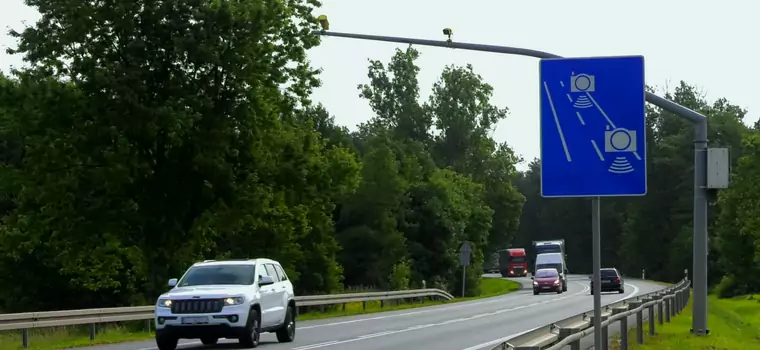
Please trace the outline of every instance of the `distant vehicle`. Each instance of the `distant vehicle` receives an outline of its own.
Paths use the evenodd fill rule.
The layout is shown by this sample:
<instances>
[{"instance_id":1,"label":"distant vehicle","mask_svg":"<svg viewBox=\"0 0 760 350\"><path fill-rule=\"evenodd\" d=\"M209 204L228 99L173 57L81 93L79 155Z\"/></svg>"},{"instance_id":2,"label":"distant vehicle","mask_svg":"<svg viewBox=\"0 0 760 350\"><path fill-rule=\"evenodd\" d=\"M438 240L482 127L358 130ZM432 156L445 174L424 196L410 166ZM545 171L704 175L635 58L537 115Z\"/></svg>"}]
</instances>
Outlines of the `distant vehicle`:
<instances>
[{"instance_id":1,"label":"distant vehicle","mask_svg":"<svg viewBox=\"0 0 760 350\"><path fill-rule=\"evenodd\" d=\"M484 270L483 268L484 273L498 273L500 272L499 267L499 252L497 251L490 255L490 258L485 261L484 264Z\"/></svg>"},{"instance_id":2,"label":"distant vehicle","mask_svg":"<svg viewBox=\"0 0 760 350\"><path fill-rule=\"evenodd\" d=\"M560 294L567 289L564 287L564 283L560 276L559 272L553 268L549 268L545 269L538 269L532 277L533 281L533 294L537 295L542 292L555 292Z\"/></svg>"},{"instance_id":3,"label":"distant vehicle","mask_svg":"<svg viewBox=\"0 0 760 350\"><path fill-rule=\"evenodd\" d=\"M499 271L502 277L506 277L527 276L528 272L528 258L524 248L512 248L499 251Z\"/></svg>"},{"instance_id":4,"label":"distant vehicle","mask_svg":"<svg viewBox=\"0 0 760 350\"><path fill-rule=\"evenodd\" d=\"M561 253L547 253L543 254L536 255L536 262L534 266L534 276L538 270L545 269L550 269L552 268L557 270L561 280L562 284L563 291L567 291L567 276L568 270L567 270L563 254Z\"/></svg>"},{"instance_id":5,"label":"distant vehicle","mask_svg":"<svg viewBox=\"0 0 760 350\"><path fill-rule=\"evenodd\" d=\"M537 241L533 241L533 246L535 250L536 255L548 253L562 253L564 257L566 257L565 246L565 242L563 238L558 240Z\"/></svg>"},{"instance_id":6,"label":"distant vehicle","mask_svg":"<svg viewBox=\"0 0 760 350\"><path fill-rule=\"evenodd\" d=\"M624 293L624 280L622 276L616 268L600 268L601 285L600 292L616 291L621 294ZM590 282L590 294L593 295L595 289L594 287L593 276L589 276Z\"/></svg>"},{"instance_id":7,"label":"distant vehicle","mask_svg":"<svg viewBox=\"0 0 760 350\"><path fill-rule=\"evenodd\" d=\"M171 290L161 295L158 299L155 311L155 336L158 350L173 350L177 348L179 339L200 339L202 344L209 346L217 343L219 338L237 339L244 348L256 348L259 344L261 332L275 332L278 342L293 342L295 337L295 327L296 307L293 286L279 262L268 259L217 261L209 260L192 265L179 280L171 279L168 283Z\"/></svg>"}]
</instances>

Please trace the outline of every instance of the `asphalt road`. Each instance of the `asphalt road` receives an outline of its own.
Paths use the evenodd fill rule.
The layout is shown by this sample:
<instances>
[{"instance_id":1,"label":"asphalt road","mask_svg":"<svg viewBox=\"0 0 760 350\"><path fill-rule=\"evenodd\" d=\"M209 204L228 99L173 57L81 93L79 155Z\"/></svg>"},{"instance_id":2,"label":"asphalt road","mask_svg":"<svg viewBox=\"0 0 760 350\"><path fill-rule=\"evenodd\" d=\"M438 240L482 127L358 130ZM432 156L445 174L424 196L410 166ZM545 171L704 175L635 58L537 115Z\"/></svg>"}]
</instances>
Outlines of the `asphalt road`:
<instances>
[{"instance_id":1,"label":"asphalt road","mask_svg":"<svg viewBox=\"0 0 760 350\"><path fill-rule=\"evenodd\" d=\"M593 309L593 299L589 292L587 276L574 275L569 278L568 291L562 294L551 294L532 295L530 278L516 278L526 288L503 296L453 304L356 316L299 322L297 326L296 342L281 344L277 342L274 334L264 334L258 349L271 350L309 350L313 349L336 350L358 349L367 350L393 349L488 350L507 339L539 327ZM605 293L602 297L602 304L610 304L622 299L662 289L663 285L628 279L625 294ZM88 349L99 350L156 350L154 341L143 341L91 347ZM219 345L204 348L198 341L180 341L182 349L240 349L236 341L221 340Z\"/></svg>"}]
</instances>

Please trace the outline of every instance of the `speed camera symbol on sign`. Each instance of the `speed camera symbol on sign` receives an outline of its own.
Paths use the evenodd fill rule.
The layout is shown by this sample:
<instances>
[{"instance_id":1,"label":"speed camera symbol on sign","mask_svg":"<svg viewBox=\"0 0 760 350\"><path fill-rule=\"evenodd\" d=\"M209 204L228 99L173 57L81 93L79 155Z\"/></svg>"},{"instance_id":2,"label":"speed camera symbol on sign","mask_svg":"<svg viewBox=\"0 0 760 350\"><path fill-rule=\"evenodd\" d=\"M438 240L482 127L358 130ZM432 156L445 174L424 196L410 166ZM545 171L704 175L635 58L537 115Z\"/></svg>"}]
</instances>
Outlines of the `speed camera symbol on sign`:
<instances>
[{"instance_id":1,"label":"speed camera symbol on sign","mask_svg":"<svg viewBox=\"0 0 760 350\"><path fill-rule=\"evenodd\" d=\"M608 130L604 132L605 152L609 153L624 152L637 152L636 135L636 131L623 128L616 128L609 131L609 126L607 126Z\"/></svg>"},{"instance_id":2,"label":"speed camera symbol on sign","mask_svg":"<svg viewBox=\"0 0 760 350\"><path fill-rule=\"evenodd\" d=\"M587 74L576 74L572 73L570 77L571 92L595 92L595 76Z\"/></svg>"}]
</instances>

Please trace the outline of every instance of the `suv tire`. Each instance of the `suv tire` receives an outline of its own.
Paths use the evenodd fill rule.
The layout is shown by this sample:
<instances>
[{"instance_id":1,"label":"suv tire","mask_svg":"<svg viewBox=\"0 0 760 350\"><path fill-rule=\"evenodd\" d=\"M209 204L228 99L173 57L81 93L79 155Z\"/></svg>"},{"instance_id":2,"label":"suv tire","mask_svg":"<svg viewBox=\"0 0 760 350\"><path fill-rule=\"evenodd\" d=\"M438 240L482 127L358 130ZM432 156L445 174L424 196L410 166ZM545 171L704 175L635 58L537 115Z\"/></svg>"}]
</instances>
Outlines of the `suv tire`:
<instances>
[{"instance_id":1,"label":"suv tire","mask_svg":"<svg viewBox=\"0 0 760 350\"><path fill-rule=\"evenodd\" d=\"M623 294L624 292L624 288L620 288L619 290L619 294Z\"/></svg>"},{"instance_id":2,"label":"suv tire","mask_svg":"<svg viewBox=\"0 0 760 350\"><path fill-rule=\"evenodd\" d=\"M208 337L210 338L201 338L201 343L204 345L213 345L217 344L218 340L218 338Z\"/></svg>"},{"instance_id":3,"label":"suv tire","mask_svg":"<svg viewBox=\"0 0 760 350\"><path fill-rule=\"evenodd\" d=\"M276 335L278 342L282 343L286 343L293 342L295 338L296 328L296 321L294 315L295 314L292 306L288 306L285 319L283 324L280 329L276 330Z\"/></svg>"},{"instance_id":4,"label":"suv tire","mask_svg":"<svg viewBox=\"0 0 760 350\"><path fill-rule=\"evenodd\" d=\"M156 336L156 342L158 350L176 350L178 343L178 338L169 335L158 333Z\"/></svg>"},{"instance_id":5,"label":"suv tire","mask_svg":"<svg viewBox=\"0 0 760 350\"><path fill-rule=\"evenodd\" d=\"M260 318L259 314L256 309L251 309L249 313L247 322L244 330L244 334L240 335L239 342L243 348L255 348L259 345L260 335Z\"/></svg>"}]
</instances>

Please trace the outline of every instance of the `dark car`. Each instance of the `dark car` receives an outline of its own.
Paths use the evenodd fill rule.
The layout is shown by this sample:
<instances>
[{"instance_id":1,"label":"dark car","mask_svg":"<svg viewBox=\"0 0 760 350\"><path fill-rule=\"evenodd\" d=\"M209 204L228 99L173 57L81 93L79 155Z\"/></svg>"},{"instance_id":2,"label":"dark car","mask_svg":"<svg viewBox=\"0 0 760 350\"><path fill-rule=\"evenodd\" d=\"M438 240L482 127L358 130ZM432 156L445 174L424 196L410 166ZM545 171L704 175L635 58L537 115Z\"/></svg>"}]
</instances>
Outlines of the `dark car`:
<instances>
[{"instance_id":1,"label":"dark car","mask_svg":"<svg viewBox=\"0 0 760 350\"><path fill-rule=\"evenodd\" d=\"M616 268L600 268L601 286L601 292L605 292L616 291L619 293L624 293L624 280L622 276ZM590 284L590 292L593 296L595 290L594 285L593 276L590 276L591 281Z\"/></svg>"},{"instance_id":2,"label":"dark car","mask_svg":"<svg viewBox=\"0 0 760 350\"><path fill-rule=\"evenodd\" d=\"M544 292L555 292L560 295L563 291L563 284L558 271L552 268L547 269L540 269L536 271L531 279L533 279L533 291L534 295Z\"/></svg>"}]
</instances>

